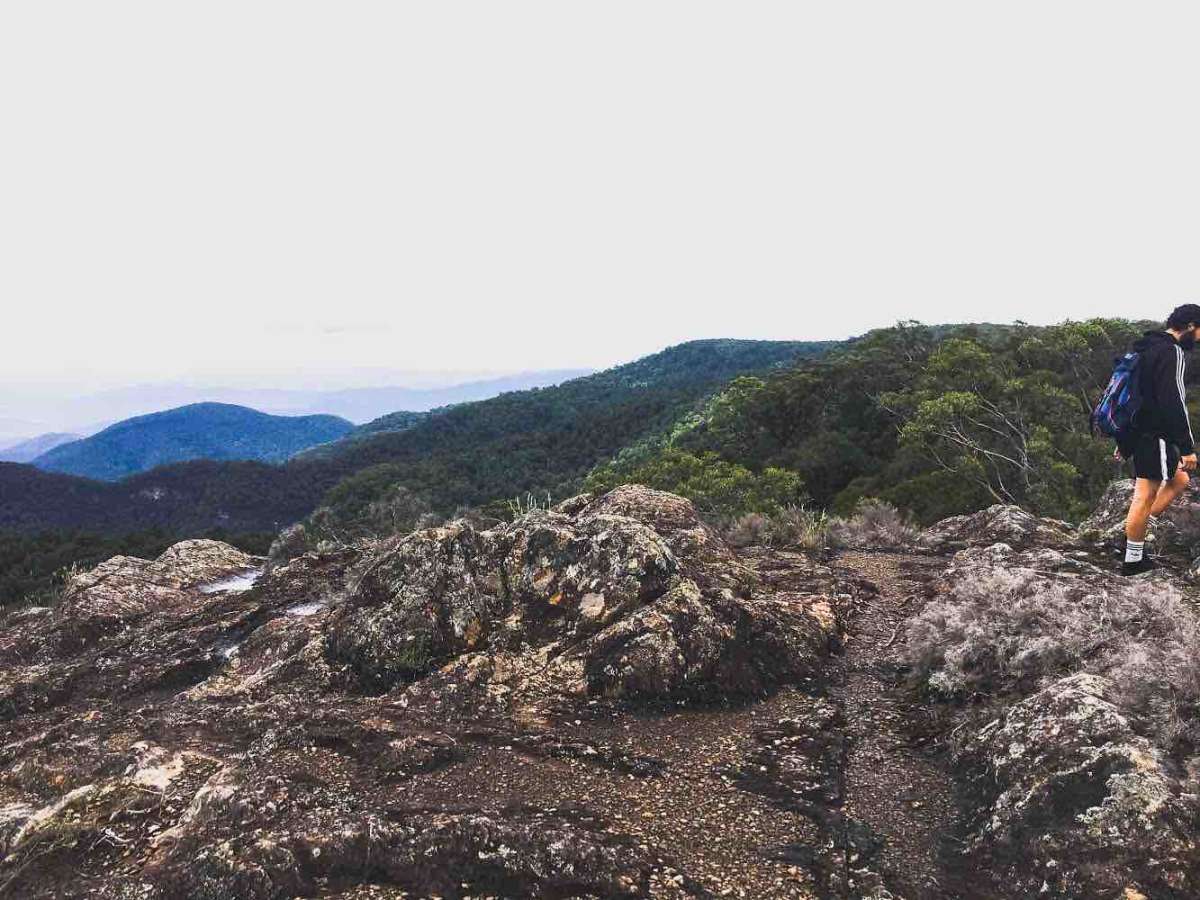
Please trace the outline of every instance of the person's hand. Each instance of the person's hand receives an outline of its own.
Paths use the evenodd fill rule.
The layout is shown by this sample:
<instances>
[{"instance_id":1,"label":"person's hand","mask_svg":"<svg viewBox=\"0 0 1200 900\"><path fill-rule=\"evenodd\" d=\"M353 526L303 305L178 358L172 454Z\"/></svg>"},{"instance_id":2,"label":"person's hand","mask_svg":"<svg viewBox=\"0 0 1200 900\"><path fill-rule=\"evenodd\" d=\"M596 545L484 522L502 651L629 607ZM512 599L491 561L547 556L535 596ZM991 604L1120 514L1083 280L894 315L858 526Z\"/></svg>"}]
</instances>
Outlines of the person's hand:
<instances>
[{"instance_id":1,"label":"person's hand","mask_svg":"<svg viewBox=\"0 0 1200 900\"><path fill-rule=\"evenodd\" d=\"M1197 455L1193 453L1180 458L1180 467L1189 472L1197 470Z\"/></svg>"}]
</instances>

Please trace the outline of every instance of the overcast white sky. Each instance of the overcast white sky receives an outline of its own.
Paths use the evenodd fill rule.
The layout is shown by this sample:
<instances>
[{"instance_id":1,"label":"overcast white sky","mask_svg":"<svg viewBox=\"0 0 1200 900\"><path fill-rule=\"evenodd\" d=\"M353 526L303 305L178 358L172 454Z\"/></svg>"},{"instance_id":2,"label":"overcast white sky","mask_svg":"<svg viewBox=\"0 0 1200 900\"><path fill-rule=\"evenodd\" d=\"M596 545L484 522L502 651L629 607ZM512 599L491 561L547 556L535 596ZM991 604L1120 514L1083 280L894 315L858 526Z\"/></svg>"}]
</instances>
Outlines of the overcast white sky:
<instances>
[{"instance_id":1,"label":"overcast white sky","mask_svg":"<svg viewBox=\"0 0 1200 900\"><path fill-rule=\"evenodd\" d=\"M34 380L221 379L255 374L279 384L304 371L337 372L353 368L499 370L608 365L695 337L830 338L907 318L1043 322L1094 315L1157 315L1200 294L1199 8L1196 4L1072 2L506 2L502 3L110 2L0 4L0 390Z\"/></svg>"}]
</instances>

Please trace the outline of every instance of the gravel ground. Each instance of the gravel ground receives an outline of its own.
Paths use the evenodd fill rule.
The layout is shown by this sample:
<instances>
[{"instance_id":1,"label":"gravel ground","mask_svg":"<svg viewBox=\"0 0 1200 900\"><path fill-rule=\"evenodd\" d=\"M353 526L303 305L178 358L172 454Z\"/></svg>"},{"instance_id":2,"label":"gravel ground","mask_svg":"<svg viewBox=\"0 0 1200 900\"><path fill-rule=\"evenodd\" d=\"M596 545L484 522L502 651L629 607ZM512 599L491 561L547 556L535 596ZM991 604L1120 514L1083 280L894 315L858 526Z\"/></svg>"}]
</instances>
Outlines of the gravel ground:
<instances>
[{"instance_id":1,"label":"gravel ground","mask_svg":"<svg viewBox=\"0 0 1200 900\"><path fill-rule=\"evenodd\" d=\"M924 583L943 567L942 561L924 557L846 552L836 562L849 573L865 578L879 587L879 594L857 605L850 617L844 657L834 663L844 669L831 691L847 723L848 750L844 770L846 815L866 825L882 840L877 862L890 888L910 900L978 896L963 884L963 873L955 871L955 842L961 828L953 781L940 754L920 746L927 710L911 701L897 681L895 651L904 639L903 623L923 605Z\"/></svg>"}]
</instances>

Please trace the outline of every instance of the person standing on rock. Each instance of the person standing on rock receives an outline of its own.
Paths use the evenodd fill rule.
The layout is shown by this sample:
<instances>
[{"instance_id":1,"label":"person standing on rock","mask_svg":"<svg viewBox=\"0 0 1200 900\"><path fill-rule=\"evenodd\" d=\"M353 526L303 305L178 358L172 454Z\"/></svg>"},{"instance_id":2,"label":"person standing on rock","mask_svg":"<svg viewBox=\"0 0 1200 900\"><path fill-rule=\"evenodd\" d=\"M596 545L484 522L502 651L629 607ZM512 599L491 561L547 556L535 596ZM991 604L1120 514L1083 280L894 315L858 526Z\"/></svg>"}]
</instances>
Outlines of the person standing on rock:
<instances>
[{"instance_id":1,"label":"person standing on rock","mask_svg":"<svg viewBox=\"0 0 1200 900\"><path fill-rule=\"evenodd\" d=\"M1142 401L1130 428L1117 437L1118 452L1123 459L1132 461L1135 487L1126 522L1126 545L1122 575L1136 575L1154 569L1156 564L1143 551L1150 517L1162 514L1188 486L1190 472L1196 470L1197 458L1185 397L1185 352L1191 352L1200 336L1200 305L1186 304L1175 309L1167 320L1165 330L1148 332L1134 344L1132 351L1138 355L1138 384Z\"/></svg>"}]
</instances>

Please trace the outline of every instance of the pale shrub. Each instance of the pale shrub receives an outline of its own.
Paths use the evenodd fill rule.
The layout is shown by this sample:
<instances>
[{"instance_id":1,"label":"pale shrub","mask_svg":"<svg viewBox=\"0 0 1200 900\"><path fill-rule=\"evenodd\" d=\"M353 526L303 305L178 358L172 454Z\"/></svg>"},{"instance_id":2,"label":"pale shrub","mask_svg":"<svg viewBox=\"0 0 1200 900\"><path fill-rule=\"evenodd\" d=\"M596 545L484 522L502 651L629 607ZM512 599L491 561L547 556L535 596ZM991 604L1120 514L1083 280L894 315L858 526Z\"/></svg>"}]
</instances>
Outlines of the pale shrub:
<instances>
[{"instance_id":1,"label":"pale shrub","mask_svg":"<svg viewBox=\"0 0 1200 900\"><path fill-rule=\"evenodd\" d=\"M859 502L853 515L846 519L833 519L829 527L831 540L838 546L859 549L899 549L912 546L916 541L920 531L898 509L885 501L865 498Z\"/></svg>"},{"instance_id":2,"label":"pale shrub","mask_svg":"<svg viewBox=\"0 0 1200 900\"><path fill-rule=\"evenodd\" d=\"M822 549L828 545L828 531L829 521L825 513L802 506L788 506L773 514L749 513L735 519L723 532L727 542L736 547L743 547L755 545L773 547L796 546L811 550Z\"/></svg>"},{"instance_id":3,"label":"pale shrub","mask_svg":"<svg viewBox=\"0 0 1200 900\"><path fill-rule=\"evenodd\" d=\"M1200 631L1195 614L1174 588L1160 584L1105 582L1095 576L1084 578L1054 577L1027 567L964 566L950 572L951 587L946 597L932 602L908 624L905 654L915 676L934 692L960 702L982 695L1027 695L1063 676L1081 670L1109 678L1117 688L1119 702L1139 728L1170 747L1200 747Z\"/></svg>"}]
</instances>

